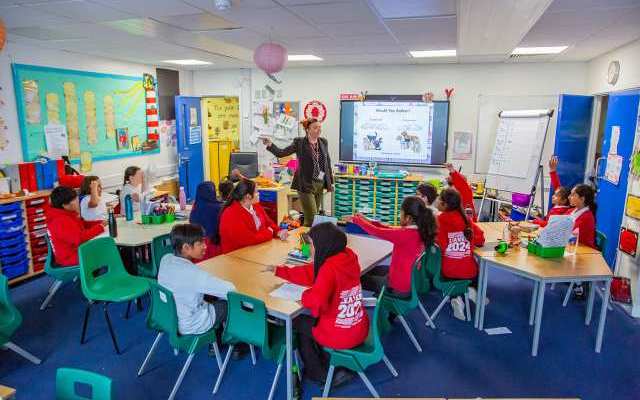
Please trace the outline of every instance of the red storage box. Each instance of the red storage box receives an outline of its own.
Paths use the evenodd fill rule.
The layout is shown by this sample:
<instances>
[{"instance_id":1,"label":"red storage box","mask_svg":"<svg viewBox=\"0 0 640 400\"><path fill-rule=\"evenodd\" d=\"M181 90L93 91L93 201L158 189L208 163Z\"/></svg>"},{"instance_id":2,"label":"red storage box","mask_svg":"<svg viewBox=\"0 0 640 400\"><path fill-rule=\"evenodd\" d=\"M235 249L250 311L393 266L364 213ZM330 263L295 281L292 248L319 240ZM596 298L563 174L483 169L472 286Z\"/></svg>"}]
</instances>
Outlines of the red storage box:
<instances>
[{"instance_id":1,"label":"red storage box","mask_svg":"<svg viewBox=\"0 0 640 400\"><path fill-rule=\"evenodd\" d=\"M36 248L43 247L46 249L47 247L46 240L43 235L42 237L36 238L38 239L31 238L31 241L30 241L32 248Z\"/></svg>"},{"instance_id":2,"label":"red storage box","mask_svg":"<svg viewBox=\"0 0 640 400\"><path fill-rule=\"evenodd\" d=\"M45 256L48 252L48 248L45 244L45 246L34 246L32 242L31 248L31 252L32 256L40 255L45 254Z\"/></svg>"},{"instance_id":3,"label":"red storage box","mask_svg":"<svg viewBox=\"0 0 640 400\"><path fill-rule=\"evenodd\" d=\"M33 269L34 272L38 272L44 270L45 265L44 261L43 263L34 264Z\"/></svg>"},{"instance_id":4,"label":"red storage box","mask_svg":"<svg viewBox=\"0 0 640 400\"><path fill-rule=\"evenodd\" d=\"M33 231L29 233L31 243L32 242L37 241L44 238L47 233L47 230L45 229L43 230L37 231Z\"/></svg>"},{"instance_id":5,"label":"red storage box","mask_svg":"<svg viewBox=\"0 0 640 400\"><path fill-rule=\"evenodd\" d=\"M32 257L33 263L34 265L39 264L43 264L46 262L47 254L45 254L47 253L35 256Z\"/></svg>"},{"instance_id":6,"label":"red storage box","mask_svg":"<svg viewBox=\"0 0 640 400\"><path fill-rule=\"evenodd\" d=\"M19 168L19 172L21 184L21 188L30 192L36 192L38 189L37 183L35 163L29 162L31 163L22 163L18 164Z\"/></svg>"},{"instance_id":7,"label":"red storage box","mask_svg":"<svg viewBox=\"0 0 640 400\"><path fill-rule=\"evenodd\" d=\"M44 207L48 206L49 202L49 198L46 196L42 196L44 197L40 197L31 199L25 201L25 204L27 208L36 207Z\"/></svg>"},{"instance_id":8,"label":"red storage box","mask_svg":"<svg viewBox=\"0 0 640 400\"><path fill-rule=\"evenodd\" d=\"M47 207L45 206L36 206L32 207L28 207L26 210L27 215L29 216L40 215L44 215L46 212Z\"/></svg>"},{"instance_id":9,"label":"red storage box","mask_svg":"<svg viewBox=\"0 0 640 400\"><path fill-rule=\"evenodd\" d=\"M37 224L46 223L46 217L43 211L42 213L37 213L30 215L28 213L27 217L28 225L31 226Z\"/></svg>"},{"instance_id":10,"label":"red storage box","mask_svg":"<svg viewBox=\"0 0 640 400\"><path fill-rule=\"evenodd\" d=\"M29 224L28 229L31 232L43 230L46 230L47 228L46 220L42 222L35 223L33 224Z\"/></svg>"}]
</instances>

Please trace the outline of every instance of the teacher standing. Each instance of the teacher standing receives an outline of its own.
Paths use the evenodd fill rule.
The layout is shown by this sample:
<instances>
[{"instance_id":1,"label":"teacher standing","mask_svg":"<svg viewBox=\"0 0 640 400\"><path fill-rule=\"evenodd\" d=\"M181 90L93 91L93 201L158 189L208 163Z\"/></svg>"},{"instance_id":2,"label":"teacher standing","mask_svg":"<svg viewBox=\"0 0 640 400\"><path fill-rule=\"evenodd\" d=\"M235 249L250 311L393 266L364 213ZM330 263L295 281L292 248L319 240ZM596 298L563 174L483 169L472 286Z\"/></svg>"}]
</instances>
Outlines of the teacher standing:
<instances>
[{"instance_id":1,"label":"teacher standing","mask_svg":"<svg viewBox=\"0 0 640 400\"><path fill-rule=\"evenodd\" d=\"M266 149L278 158L289 156L295 153L299 164L293 178L291 187L298 191L303 210L305 226L311 226L315 215L323 208L323 198L324 190L332 191L333 183L333 177L328 149L328 143L326 139L321 137L321 123L316 119L308 119L301 122L306 134L304 138L295 138L291 144L282 149L274 145L270 139L263 139Z\"/></svg>"}]
</instances>

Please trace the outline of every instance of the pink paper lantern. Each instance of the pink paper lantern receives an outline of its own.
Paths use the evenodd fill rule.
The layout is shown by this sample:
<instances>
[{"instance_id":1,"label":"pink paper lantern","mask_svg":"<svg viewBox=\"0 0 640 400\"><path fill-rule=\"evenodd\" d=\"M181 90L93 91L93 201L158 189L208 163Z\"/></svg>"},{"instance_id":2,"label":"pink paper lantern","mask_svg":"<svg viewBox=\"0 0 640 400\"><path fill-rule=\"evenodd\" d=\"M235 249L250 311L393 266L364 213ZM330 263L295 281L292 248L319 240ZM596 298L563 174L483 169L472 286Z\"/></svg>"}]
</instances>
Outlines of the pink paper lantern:
<instances>
[{"instance_id":1,"label":"pink paper lantern","mask_svg":"<svg viewBox=\"0 0 640 400\"><path fill-rule=\"evenodd\" d=\"M269 74L277 73L285 67L287 60L287 50L283 46L276 43L268 42L262 44L257 48L255 49L253 58L255 63L260 69Z\"/></svg>"}]
</instances>

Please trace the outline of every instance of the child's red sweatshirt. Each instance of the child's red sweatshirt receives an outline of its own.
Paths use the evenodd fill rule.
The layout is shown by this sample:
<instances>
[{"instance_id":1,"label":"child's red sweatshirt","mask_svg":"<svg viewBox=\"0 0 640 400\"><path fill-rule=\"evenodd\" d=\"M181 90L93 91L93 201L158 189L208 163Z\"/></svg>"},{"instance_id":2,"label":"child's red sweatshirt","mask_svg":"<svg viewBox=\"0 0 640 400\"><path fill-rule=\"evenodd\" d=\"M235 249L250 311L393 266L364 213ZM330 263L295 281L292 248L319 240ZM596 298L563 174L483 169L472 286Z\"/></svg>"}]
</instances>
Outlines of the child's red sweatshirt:
<instances>
[{"instance_id":1,"label":"child's red sweatshirt","mask_svg":"<svg viewBox=\"0 0 640 400\"><path fill-rule=\"evenodd\" d=\"M303 292L302 299L302 305L310 310L312 316L319 318L312 332L315 339L320 345L334 349L349 349L360 345L367 339L369 328L369 322L367 314L362 303L362 290L360 282L360 275L361 271L357 256L351 249L347 248L341 252L326 259L314 282L314 268L312 263L294 267L278 266L275 275L297 284L311 287Z\"/></svg>"},{"instance_id":2,"label":"child's red sweatshirt","mask_svg":"<svg viewBox=\"0 0 640 400\"><path fill-rule=\"evenodd\" d=\"M221 252L224 254L244 247L257 244L268 241L277 236L278 231L278 227L266 214L263 208L258 204L254 204L253 208L260 221L260 229L256 228L256 224L253 215L238 202L234 201L231 205L224 209L220 218L220 224L219 228Z\"/></svg>"},{"instance_id":3,"label":"child's red sweatshirt","mask_svg":"<svg viewBox=\"0 0 640 400\"><path fill-rule=\"evenodd\" d=\"M446 211L439 214L437 218L438 222L438 230L437 241L442 253L442 275L447 278L464 279L472 279L476 277L478 273L478 267L473 255L473 246L482 246L485 240L484 233L475 223L471 222L471 225L473 233L471 241L466 238L464 234L465 224L463 217L459 211Z\"/></svg>"},{"instance_id":4,"label":"child's red sweatshirt","mask_svg":"<svg viewBox=\"0 0 640 400\"><path fill-rule=\"evenodd\" d=\"M357 216L353 218L353 222L362 228L369 234L393 243L392 257L389 269L388 284L395 292L408 293L411 289L411 284L412 268L417 258L424 250L424 243L421 238L418 230L416 226L394 228L375 222L373 223Z\"/></svg>"},{"instance_id":5,"label":"child's red sweatshirt","mask_svg":"<svg viewBox=\"0 0 640 400\"><path fill-rule=\"evenodd\" d=\"M75 266L79 264L78 253L78 247L83 243L99 235L104 232L104 228L101 224L94 221L84 221L77 212L53 207L49 207L46 212L47 214L47 226L52 246L56 264L63 266Z\"/></svg>"},{"instance_id":6,"label":"child's red sweatshirt","mask_svg":"<svg viewBox=\"0 0 640 400\"><path fill-rule=\"evenodd\" d=\"M450 174L451 183L454 188L460 193L463 208L465 209L470 208L473 212L474 217L474 221L477 221L477 217L474 204L473 197L473 192L471 187L468 183L465 177L460 172L456 171L452 171Z\"/></svg>"},{"instance_id":7,"label":"child's red sweatshirt","mask_svg":"<svg viewBox=\"0 0 640 400\"><path fill-rule=\"evenodd\" d=\"M573 209L572 207L567 205L568 206L554 206L548 211L547 215L543 218L537 218L531 222L542 227L546 226L550 217L554 215L564 215L570 213ZM550 171L551 185L551 190L555 191L561 185L557 171Z\"/></svg>"}]
</instances>

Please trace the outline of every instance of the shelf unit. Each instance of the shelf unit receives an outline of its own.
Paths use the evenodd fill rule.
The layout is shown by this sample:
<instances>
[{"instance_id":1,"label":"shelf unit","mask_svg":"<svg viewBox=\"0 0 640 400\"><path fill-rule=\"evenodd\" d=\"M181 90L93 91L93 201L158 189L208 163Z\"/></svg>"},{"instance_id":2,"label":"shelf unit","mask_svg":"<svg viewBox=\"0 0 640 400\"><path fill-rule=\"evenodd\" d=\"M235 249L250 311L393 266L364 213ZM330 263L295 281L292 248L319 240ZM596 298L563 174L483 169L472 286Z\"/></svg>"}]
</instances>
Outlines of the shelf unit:
<instances>
[{"instance_id":1,"label":"shelf unit","mask_svg":"<svg viewBox=\"0 0 640 400\"><path fill-rule=\"evenodd\" d=\"M47 253L47 245L44 237L46 233L46 218L45 213L49 203L49 197L50 191L40 191L23 196L6 199L0 199L0 271L9 277L9 284L13 284L40 274L44 272L44 264Z\"/></svg>"},{"instance_id":2,"label":"shelf unit","mask_svg":"<svg viewBox=\"0 0 640 400\"><path fill-rule=\"evenodd\" d=\"M417 187L423 178L414 176L408 176L404 178L380 178L372 176L342 175L342 174L335 175L335 187L332 200L332 208L334 216L338 218L356 213L362 213L368 217L377 219L384 223L398 226L401 203L405 197L416 194Z\"/></svg>"}]
</instances>

